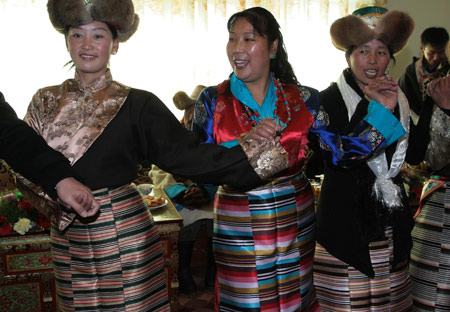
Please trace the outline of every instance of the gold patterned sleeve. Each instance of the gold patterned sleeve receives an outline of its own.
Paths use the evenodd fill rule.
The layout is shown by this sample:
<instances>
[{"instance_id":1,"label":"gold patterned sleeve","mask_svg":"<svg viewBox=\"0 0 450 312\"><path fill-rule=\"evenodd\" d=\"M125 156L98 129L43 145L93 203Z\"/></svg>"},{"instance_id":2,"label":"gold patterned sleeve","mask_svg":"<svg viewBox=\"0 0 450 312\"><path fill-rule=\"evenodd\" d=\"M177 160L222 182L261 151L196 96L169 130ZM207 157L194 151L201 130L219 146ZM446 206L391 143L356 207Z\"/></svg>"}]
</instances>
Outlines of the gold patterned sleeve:
<instances>
[{"instance_id":1,"label":"gold patterned sleeve","mask_svg":"<svg viewBox=\"0 0 450 312\"><path fill-rule=\"evenodd\" d=\"M32 205L32 206L45 215L56 224L59 230L63 231L67 226L71 224L76 217L76 213L68 207L61 204L59 200L55 200L45 193L42 187L30 181L19 173L14 171L16 187L22 192L24 196ZM43 115L45 112L44 106L41 99L43 98L42 90L38 90L33 97L28 108L25 120L30 127L36 131L39 135L43 136Z\"/></svg>"},{"instance_id":2,"label":"gold patterned sleeve","mask_svg":"<svg viewBox=\"0 0 450 312\"><path fill-rule=\"evenodd\" d=\"M42 135L43 131L42 126L41 113L43 110L41 98L41 89L34 94L34 95L28 107L27 112L24 118L24 119L31 128L35 130L38 134Z\"/></svg>"},{"instance_id":3,"label":"gold patterned sleeve","mask_svg":"<svg viewBox=\"0 0 450 312\"><path fill-rule=\"evenodd\" d=\"M239 143L247 156L251 165L262 180L267 180L272 176L288 168L289 166L288 153L279 142L275 142L275 140L264 140L264 141L242 137Z\"/></svg>"}]
</instances>

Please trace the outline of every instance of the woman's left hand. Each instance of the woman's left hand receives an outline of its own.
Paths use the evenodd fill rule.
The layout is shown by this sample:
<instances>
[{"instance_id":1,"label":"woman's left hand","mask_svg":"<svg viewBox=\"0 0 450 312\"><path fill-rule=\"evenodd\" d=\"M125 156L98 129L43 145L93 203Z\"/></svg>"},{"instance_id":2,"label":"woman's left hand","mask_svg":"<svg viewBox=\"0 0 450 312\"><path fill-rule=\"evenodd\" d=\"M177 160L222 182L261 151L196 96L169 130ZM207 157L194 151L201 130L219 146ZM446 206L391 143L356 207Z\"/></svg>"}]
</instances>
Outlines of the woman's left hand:
<instances>
[{"instance_id":1,"label":"woman's left hand","mask_svg":"<svg viewBox=\"0 0 450 312\"><path fill-rule=\"evenodd\" d=\"M398 102L398 83L390 77L382 76L369 82L369 84L364 87L363 91L369 98L374 100L386 107L389 111L393 112Z\"/></svg>"},{"instance_id":2,"label":"woman's left hand","mask_svg":"<svg viewBox=\"0 0 450 312\"><path fill-rule=\"evenodd\" d=\"M244 135L246 140L250 139L261 140L259 141L266 140L270 140L274 139L278 142L280 140L281 126L277 125L276 121L268 118L260 120L257 126L256 126L249 132Z\"/></svg>"}]
</instances>

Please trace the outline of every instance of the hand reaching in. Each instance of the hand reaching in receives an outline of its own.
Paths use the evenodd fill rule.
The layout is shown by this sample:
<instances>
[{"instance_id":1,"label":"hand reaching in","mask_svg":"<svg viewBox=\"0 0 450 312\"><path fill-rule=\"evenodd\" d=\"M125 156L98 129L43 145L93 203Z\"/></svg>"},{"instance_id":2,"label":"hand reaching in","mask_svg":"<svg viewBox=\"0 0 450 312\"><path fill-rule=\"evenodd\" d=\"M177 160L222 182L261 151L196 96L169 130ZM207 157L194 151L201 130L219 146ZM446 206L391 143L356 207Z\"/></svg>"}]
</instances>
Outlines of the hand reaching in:
<instances>
[{"instance_id":1,"label":"hand reaching in","mask_svg":"<svg viewBox=\"0 0 450 312\"><path fill-rule=\"evenodd\" d=\"M73 178L65 178L57 183L56 188L57 193L59 197L63 204L69 206L78 214L82 217L85 218L93 216L98 212L100 206L98 202L94 199L90 189L79 182Z\"/></svg>"},{"instance_id":2,"label":"hand reaching in","mask_svg":"<svg viewBox=\"0 0 450 312\"><path fill-rule=\"evenodd\" d=\"M444 77L446 78L437 79L433 81L431 81L428 85L428 92L429 94L432 98L435 103L440 107L444 109L450 109L450 77Z\"/></svg>"},{"instance_id":3,"label":"hand reaching in","mask_svg":"<svg viewBox=\"0 0 450 312\"><path fill-rule=\"evenodd\" d=\"M363 91L365 95L383 105L389 110L393 112L398 102L398 83L390 77L383 76L370 81L368 85L364 87Z\"/></svg>"},{"instance_id":4,"label":"hand reaching in","mask_svg":"<svg viewBox=\"0 0 450 312\"><path fill-rule=\"evenodd\" d=\"M201 206L206 204L210 201L209 194L203 187L197 186L193 186L189 188L184 192L184 193L179 196L177 196L176 201L185 207L192 210L201 207Z\"/></svg>"}]
</instances>

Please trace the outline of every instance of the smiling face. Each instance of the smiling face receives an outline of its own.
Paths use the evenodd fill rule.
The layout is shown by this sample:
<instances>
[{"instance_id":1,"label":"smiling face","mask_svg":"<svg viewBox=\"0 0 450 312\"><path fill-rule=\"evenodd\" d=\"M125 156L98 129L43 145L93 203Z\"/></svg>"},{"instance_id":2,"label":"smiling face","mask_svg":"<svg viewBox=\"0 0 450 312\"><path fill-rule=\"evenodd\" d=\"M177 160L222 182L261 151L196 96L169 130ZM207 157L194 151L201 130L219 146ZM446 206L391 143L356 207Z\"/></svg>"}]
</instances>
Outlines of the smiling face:
<instances>
[{"instance_id":1,"label":"smiling face","mask_svg":"<svg viewBox=\"0 0 450 312\"><path fill-rule=\"evenodd\" d=\"M111 54L117 52L119 41L117 38L113 40L113 34L105 23L96 21L88 24L70 28L67 37L67 45L71 58L74 63L80 78L83 85L85 85L104 74L106 72Z\"/></svg>"},{"instance_id":2,"label":"smiling face","mask_svg":"<svg viewBox=\"0 0 450 312\"><path fill-rule=\"evenodd\" d=\"M255 32L253 26L244 18L238 18L234 23L229 34L229 40L227 46L227 54L234 73L237 77L245 83L257 83L262 81L265 82L270 76L270 55L276 54L277 48L277 40L270 45L266 37L262 36Z\"/></svg>"},{"instance_id":3,"label":"smiling face","mask_svg":"<svg viewBox=\"0 0 450 312\"><path fill-rule=\"evenodd\" d=\"M385 73L386 68L390 60L390 54L387 46L376 38L355 48L351 54L352 55L346 57L348 64L351 68L358 84L362 87L368 84L371 80L383 76Z\"/></svg>"}]
</instances>

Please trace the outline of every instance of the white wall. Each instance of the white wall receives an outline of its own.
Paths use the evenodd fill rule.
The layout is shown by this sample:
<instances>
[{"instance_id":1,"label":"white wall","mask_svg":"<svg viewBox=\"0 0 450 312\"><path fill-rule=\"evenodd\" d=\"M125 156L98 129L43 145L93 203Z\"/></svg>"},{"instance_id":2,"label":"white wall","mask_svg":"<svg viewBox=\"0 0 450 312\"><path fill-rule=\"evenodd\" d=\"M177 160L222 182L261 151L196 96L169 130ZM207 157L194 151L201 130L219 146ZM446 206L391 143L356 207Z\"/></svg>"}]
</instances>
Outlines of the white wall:
<instances>
[{"instance_id":1,"label":"white wall","mask_svg":"<svg viewBox=\"0 0 450 312\"><path fill-rule=\"evenodd\" d=\"M415 21L415 28L413 33L410 38L409 42L405 49L396 55L396 63L390 70L390 74L396 79L403 73L406 66L412 62L412 56L419 56L420 37L421 33L428 27L445 27L450 34L450 0L388 0L387 7L389 10L396 9L409 13Z\"/></svg>"},{"instance_id":2,"label":"white wall","mask_svg":"<svg viewBox=\"0 0 450 312\"><path fill-rule=\"evenodd\" d=\"M172 96L176 91L183 90L190 94L196 84L215 84L226 78L230 71L225 54L227 35L225 26L219 27L214 36L223 39L218 47L209 47L190 42L192 37L179 32L180 27L176 28L168 35L166 27L155 28L151 22L156 18L151 18L141 22L140 29L131 40L120 46L119 54L111 59L111 65L114 78L127 85L155 92L177 116L181 118L182 112L173 107ZM62 66L69 60L63 36L55 31L49 22L46 7L46 0L34 0L32 6L25 10L22 3L30 0L0 1L0 26L2 38L2 45L0 51L0 90L16 111L19 117L23 117L33 94L40 87L57 84L68 78L73 77L73 71ZM346 65L344 53L333 47L329 34L329 25L311 18L298 18L299 12L289 12L289 16L296 16L294 24L283 24L282 29L290 60L301 83L321 90L337 79ZM394 78L398 78L410 62L413 55L419 54L420 35L424 29L430 26L443 26L450 32L450 0L388 0L387 7L391 9L399 9L410 13L416 22L416 27L407 47L396 56L397 64L389 71ZM199 66L204 69L213 68L218 77L206 82L201 75L187 78L180 73L180 68ZM192 56L185 51L171 48L170 44L180 47L194 46L189 51L197 55L213 55L212 59L206 63L203 56L194 62ZM326 7L329 12L330 23L343 13L335 6ZM312 15L320 14L323 3L318 1L311 11ZM150 36L143 29L156 29ZM169 57L169 52L175 52L175 56ZM226 25L225 16L222 25ZM181 62L183 66L175 65Z\"/></svg>"}]
</instances>

